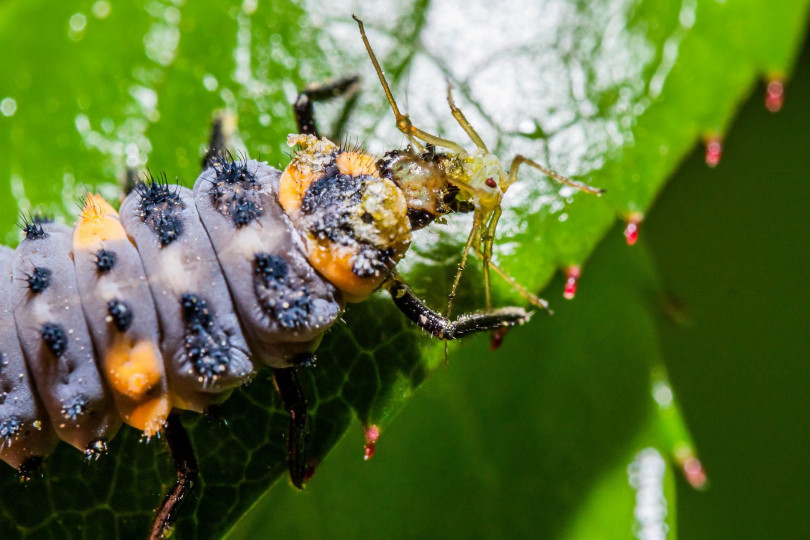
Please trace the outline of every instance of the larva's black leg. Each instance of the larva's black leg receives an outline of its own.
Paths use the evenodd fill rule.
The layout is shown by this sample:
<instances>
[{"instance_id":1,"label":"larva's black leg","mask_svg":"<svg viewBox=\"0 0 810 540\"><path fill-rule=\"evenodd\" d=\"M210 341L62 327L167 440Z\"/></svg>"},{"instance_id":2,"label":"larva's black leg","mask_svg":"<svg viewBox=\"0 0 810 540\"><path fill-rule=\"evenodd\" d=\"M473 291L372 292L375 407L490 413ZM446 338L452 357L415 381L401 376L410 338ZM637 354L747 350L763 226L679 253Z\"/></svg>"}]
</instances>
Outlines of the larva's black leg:
<instances>
[{"instance_id":1,"label":"larva's black leg","mask_svg":"<svg viewBox=\"0 0 810 540\"><path fill-rule=\"evenodd\" d=\"M309 134L319 137L315 120L313 102L325 100L340 96L352 92L354 86L359 80L359 76L352 76L336 80L328 84L318 83L309 85L301 90L293 106L294 113L298 128L299 134Z\"/></svg>"},{"instance_id":2,"label":"larva's black leg","mask_svg":"<svg viewBox=\"0 0 810 540\"><path fill-rule=\"evenodd\" d=\"M202 160L201 166L203 171L215 163L218 163L222 156L224 156L227 150L228 136L224 127L224 119L223 115L217 115L212 122L208 148Z\"/></svg>"},{"instance_id":3,"label":"larva's black leg","mask_svg":"<svg viewBox=\"0 0 810 540\"><path fill-rule=\"evenodd\" d=\"M124 186L124 197L133 191L139 179L139 175L137 170L133 168L128 167L126 171L126 176Z\"/></svg>"},{"instance_id":4,"label":"larva's black leg","mask_svg":"<svg viewBox=\"0 0 810 540\"><path fill-rule=\"evenodd\" d=\"M288 448L288 463L291 480L296 487L302 488L305 478L307 464L306 459L307 420L306 401L298 379L297 367L281 369L273 369L274 380L290 419L287 444Z\"/></svg>"},{"instance_id":5,"label":"larva's black leg","mask_svg":"<svg viewBox=\"0 0 810 540\"><path fill-rule=\"evenodd\" d=\"M395 304L409 319L434 336L443 340L452 340L464 337L475 333L523 324L530 318L531 314L523 309L515 307L502 308L485 312L462 315L454 320L449 320L431 309L420 299L416 295L404 281L397 276L393 276L383 285L391 295Z\"/></svg>"},{"instance_id":6,"label":"larva's black leg","mask_svg":"<svg viewBox=\"0 0 810 540\"><path fill-rule=\"evenodd\" d=\"M177 478L174 486L166 495L157 512L150 536L151 540L162 539L174 520L177 509L184 497L191 488L197 477L198 471L196 460L188 434L183 426L177 413L171 413L168 418L164 432L177 472Z\"/></svg>"}]
</instances>

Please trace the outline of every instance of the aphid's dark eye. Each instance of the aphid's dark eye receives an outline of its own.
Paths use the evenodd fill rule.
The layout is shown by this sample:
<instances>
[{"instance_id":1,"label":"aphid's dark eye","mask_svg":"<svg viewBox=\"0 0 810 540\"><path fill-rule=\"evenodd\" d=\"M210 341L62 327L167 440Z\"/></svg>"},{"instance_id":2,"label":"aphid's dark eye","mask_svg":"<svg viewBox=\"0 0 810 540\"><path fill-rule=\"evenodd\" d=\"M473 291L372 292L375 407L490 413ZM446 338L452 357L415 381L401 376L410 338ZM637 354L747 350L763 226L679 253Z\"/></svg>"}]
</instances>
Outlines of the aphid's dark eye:
<instances>
[{"instance_id":1,"label":"aphid's dark eye","mask_svg":"<svg viewBox=\"0 0 810 540\"><path fill-rule=\"evenodd\" d=\"M115 252L104 249L100 249L95 253L96 261L96 268L101 273L107 273L113 269L117 260L117 256Z\"/></svg>"},{"instance_id":2,"label":"aphid's dark eye","mask_svg":"<svg viewBox=\"0 0 810 540\"><path fill-rule=\"evenodd\" d=\"M30 290L34 293L39 293L47 289L50 284L51 272L49 269L41 267L35 267L33 272L27 278L27 282Z\"/></svg>"},{"instance_id":3,"label":"aphid's dark eye","mask_svg":"<svg viewBox=\"0 0 810 540\"><path fill-rule=\"evenodd\" d=\"M44 323L40 332L43 340L46 346L55 356L59 357L67 350L68 342L64 331L60 325L52 323Z\"/></svg>"},{"instance_id":4,"label":"aphid's dark eye","mask_svg":"<svg viewBox=\"0 0 810 540\"><path fill-rule=\"evenodd\" d=\"M488 178L485 180L485 184L489 187L492 188L496 188L497 186L497 184L493 178Z\"/></svg>"},{"instance_id":5,"label":"aphid's dark eye","mask_svg":"<svg viewBox=\"0 0 810 540\"><path fill-rule=\"evenodd\" d=\"M131 325L133 318L133 311L131 307L128 303L116 299L108 302L107 305L108 313L119 332L125 332Z\"/></svg>"},{"instance_id":6,"label":"aphid's dark eye","mask_svg":"<svg viewBox=\"0 0 810 540\"><path fill-rule=\"evenodd\" d=\"M369 224L373 223L374 219L372 215L370 213L366 212L362 214L361 218L364 223Z\"/></svg>"}]
</instances>

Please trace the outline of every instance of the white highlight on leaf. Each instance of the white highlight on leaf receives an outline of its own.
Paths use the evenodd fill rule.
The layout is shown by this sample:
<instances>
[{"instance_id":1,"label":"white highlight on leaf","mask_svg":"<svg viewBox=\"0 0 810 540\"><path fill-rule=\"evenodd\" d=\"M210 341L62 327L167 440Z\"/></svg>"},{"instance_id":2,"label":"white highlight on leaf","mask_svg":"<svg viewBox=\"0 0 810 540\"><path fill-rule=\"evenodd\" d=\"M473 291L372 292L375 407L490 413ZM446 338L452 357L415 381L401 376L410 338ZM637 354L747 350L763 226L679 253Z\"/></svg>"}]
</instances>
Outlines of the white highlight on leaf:
<instances>
[{"instance_id":1,"label":"white highlight on leaf","mask_svg":"<svg viewBox=\"0 0 810 540\"><path fill-rule=\"evenodd\" d=\"M636 492L636 503L634 509L634 516L633 535L640 540L662 540L666 538L668 531L668 526L666 522L667 512L667 502L664 492L664 477L666 473L666 465L665 461L657 449L649 447L639 451L628 467L628 480L630 485Z\"/></svg>"},{"instance_id":2,"label":"white highlight on leaf","mask_svg":"<svg viewBox=\"0 0 810 540\"><path fill-rule=\"evenodd\" d=\"M98 0L92 5L91 11L96 18L100 19L104 19L110 15L111 9L111 5L109 1L105 0Z\"/></svg>"},{"instance_id":3,"label":"white highlight on leaf","mask_svg":"<svg viewBox=\"0 0 810 540\"><path fill-rule=\"evenodd\" d=\"M0 113L4 116L8 117L12 116L16 113L17 107L16 100L10 97L6 97L0 101Z\"/></svg>"},{"instance_id":4,"label":"white highlight on leaf","mask_svg":"<svg viewBox=\"0 0 810 540\"><path fill-rule=\"evenodd\" d=\"M209 73L209 74L204 75L203 80L203 86L209 91L214 92L218 87L218 82L215 76Z\"/></svg>"},{"instance_id":5,"label":"white highlight on leaf","mask_svg":"<svg viewBox=\"0 0 810 540\"><path fill-rule=\"evenodd\" d=\"M671 406L673 401L673 392L669 385L663 382L659 381L654 383L652 390L653 397L657 404L662 408L667 408Z\"/></svg>"}]
</instances>

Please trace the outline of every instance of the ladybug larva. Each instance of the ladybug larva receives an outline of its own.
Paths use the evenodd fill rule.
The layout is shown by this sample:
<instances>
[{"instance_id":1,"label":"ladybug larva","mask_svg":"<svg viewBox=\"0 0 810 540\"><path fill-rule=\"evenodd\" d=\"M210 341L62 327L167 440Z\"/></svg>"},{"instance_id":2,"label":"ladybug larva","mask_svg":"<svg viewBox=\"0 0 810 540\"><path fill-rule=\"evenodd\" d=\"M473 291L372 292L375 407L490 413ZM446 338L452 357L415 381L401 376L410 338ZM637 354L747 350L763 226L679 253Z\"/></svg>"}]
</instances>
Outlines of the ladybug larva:
<instances>
[{"instance_id":1,"label":"ladybug larva","mask_svg":"<svg viewBox=\"0 0 810 540\"><path fill-rule=\"evenodd\" d=\"M270 368L289 417L288 460L292 484L302 487L306 465L306 401L297 378L297 368L314 366L314 354L325 332L337 321L347 303L361 302L378 290L385 290L405 316L434 337L445 341L525 323L532 314L519 307L492 309L489 289L490 266L535 305L546 306L490 262L502 194L515 180L521 162L535 166L561 182L595 193L518 155L507 173L447 95L453 115L478 148L469 154L460 145L417 129L400 113L359 20L362 37L400 128L408 137L411 145L376 158L357 148L347 149L318 136L312 103L344 93L357 82L356 76L304 89L293 106L299 132L288 137L287 144L298 149L284 172L251 159L234 159L225 150L226 133L216 121L202 171L191 189L148 176L136 182L117 210L97 195L88 195L74 230L35 216L23 223L23 237L17 249L0 248L0 457L27 479L60 439L96 459L124 422L149 436L164 435L178 470L176 483L158 508L151 537L162 538L198 473L192 447L175 411L204 411L250 379L262 365ZM412 232L447 214L473 211L474 221L452 292L471 248L484 259L488 309L450 319L451 294L446 317L428 307L394 270L410 246Z\"/></svg>"}]
</instances>

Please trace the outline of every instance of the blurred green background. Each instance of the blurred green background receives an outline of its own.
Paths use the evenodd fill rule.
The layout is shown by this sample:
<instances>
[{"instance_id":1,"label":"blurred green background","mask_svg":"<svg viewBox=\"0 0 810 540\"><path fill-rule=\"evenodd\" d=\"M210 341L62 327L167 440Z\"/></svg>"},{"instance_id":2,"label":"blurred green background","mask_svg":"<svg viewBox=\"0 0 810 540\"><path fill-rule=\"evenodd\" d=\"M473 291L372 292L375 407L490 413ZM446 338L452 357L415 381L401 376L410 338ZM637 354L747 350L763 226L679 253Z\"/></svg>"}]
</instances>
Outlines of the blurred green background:
<instances>
[{"instance_id":1,"label":"blurred green background","mask_svg":"<svg viewBox=\"0 0 810 540\"><path fill-rule=\"evenodd\" d=\"M286 162L285 135L294 129L289 103L304 83L360 71L366 79L358 99L319 107L325 133L342 130L378 151L401 144L349 15L361 14L401 102L421 126L461 140L442 99L449 79L466 113L504 160L521 151L609 192L599 200L566 191L527 171L506 198L497 260L532 290L545 289L556 315L536 314L531 323L508 334L500 351L488 352L486 337L467 341L444 365L441 347L413 331L383 297L349 309L345 323L326 336L318 368L304 377L313 417L311 451L320 466L303 494L276 480L284 474L284 415L263 374L210 419L186 415L203 476L179 521L175 537L377 537L451 536L590 538L763 538L807 538L807 429L802 421L807 383L807 158L810 93L810 54L806 51L794 67L804 35L808 2L708 1L504 2L495 9L483 2L434 1L362 3L149 0L114 3L101 0L54 5L41 1L0 3L0 209L6 243L16 243L16 212L40 207L69 222L77 194L93 185L114 201L125 167L151 167L188 184L195 178L213 110L228 109L240 116L236 147L276 165ZM42 478L22 487L8 468L0 471L0 537L142 537L173 472L161 442L138 443L138 434L126 428L111 444L111 455L89 467L65 444L52 456ZM403 268L408 278L435 306L442 306L468 222L459 216L419 237ZM674 451L694 444L709 475L709 489L699 493L682 481ZM772 115L763 105L761 78L780 80L790 75L783 111ZM481 274L474 263L465 277L460 305L468 309L481 306ZM701 139L725 135L722 163L712 170L705 165ZM562 300L563 272L570 265L584 266L576 300ZM620 222L637 213L645 216L638 245L627 247ZM363 425L383 429L374 459L363 462ZM498 305L522 301L508 287L496 282Z\"/></svg>"}]
</instances>

